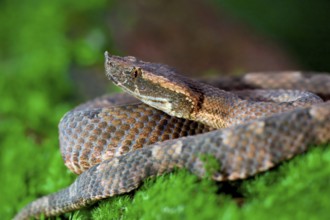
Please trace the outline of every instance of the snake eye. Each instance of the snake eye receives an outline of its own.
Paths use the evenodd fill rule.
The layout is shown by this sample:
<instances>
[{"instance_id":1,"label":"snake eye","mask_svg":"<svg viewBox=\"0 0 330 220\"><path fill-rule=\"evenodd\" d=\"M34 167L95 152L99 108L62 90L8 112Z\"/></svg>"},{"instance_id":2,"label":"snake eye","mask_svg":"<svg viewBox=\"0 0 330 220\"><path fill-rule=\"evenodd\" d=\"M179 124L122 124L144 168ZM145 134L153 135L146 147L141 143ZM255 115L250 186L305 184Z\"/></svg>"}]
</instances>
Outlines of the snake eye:
<instances>
[{"instance_id":1,"label":"snake eye","mask_svg":"<svg viewBox=\"0 0 330 220\"><path fill-rule=\"evenodd\" d=\"M131 70L131 75L133 78L137 78L141 73L141 69L133 68L132 72Z\"/></svg>"}]
</instances>

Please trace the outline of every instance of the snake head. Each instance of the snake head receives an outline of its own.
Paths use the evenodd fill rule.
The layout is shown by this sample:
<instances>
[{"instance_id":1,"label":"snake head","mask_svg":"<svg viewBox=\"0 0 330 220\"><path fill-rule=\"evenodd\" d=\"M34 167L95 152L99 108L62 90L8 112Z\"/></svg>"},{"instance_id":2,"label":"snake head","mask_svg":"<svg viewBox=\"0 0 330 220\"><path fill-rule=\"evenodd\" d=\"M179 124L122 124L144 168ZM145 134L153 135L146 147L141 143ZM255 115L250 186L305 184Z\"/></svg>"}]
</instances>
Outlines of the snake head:
<instances>
[{"instance_id":1,"label":"snake head","mask_svg":"<svg viewBox=\"0 0 330 220\"><path fill-rule=\"evenodd\" d=\"M202 93L194 81L194 84L188 79L176 73L174 69L166 65L146 62L139 60L134 57L120 57L111 55L107 52L105 52L105 67L107 77L124 90L145 103L170 115L188 119L193 119L196 111L198 111L202 97Z\"/></svg>"}]
</instances>

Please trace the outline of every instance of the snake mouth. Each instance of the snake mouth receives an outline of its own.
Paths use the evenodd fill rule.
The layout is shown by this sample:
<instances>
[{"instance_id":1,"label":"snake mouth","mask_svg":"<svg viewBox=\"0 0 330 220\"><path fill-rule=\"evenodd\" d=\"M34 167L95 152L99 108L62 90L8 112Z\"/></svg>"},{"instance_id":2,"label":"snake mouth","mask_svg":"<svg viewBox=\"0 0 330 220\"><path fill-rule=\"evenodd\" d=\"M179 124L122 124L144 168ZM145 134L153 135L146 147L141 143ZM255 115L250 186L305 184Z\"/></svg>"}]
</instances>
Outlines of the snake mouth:
<instances>
[{"instance_id":1,"label":"snake mouth","mask_svg":"<svg viewBox=\"0 0 330 220\"><path fill-rule=\"evenodd\" d=\"M107 78L113 82L115 84L122 87L125 82L125 73L126 69L128 69L121 61L119 57L114 56L110 55L106 50L104 54L105 58L105 66L106 74Z\"/></svg>"},{"instance_id":2,"label":"snake mouth","mask_svg":"<svg viewBox=\"0 0 330 220\"><path fill-rule=\"evenodd\" d=\"M118 81L110 74L106 74L109 80L111 80L114 84L118 85Z\"/></svg>"}]
</instances>

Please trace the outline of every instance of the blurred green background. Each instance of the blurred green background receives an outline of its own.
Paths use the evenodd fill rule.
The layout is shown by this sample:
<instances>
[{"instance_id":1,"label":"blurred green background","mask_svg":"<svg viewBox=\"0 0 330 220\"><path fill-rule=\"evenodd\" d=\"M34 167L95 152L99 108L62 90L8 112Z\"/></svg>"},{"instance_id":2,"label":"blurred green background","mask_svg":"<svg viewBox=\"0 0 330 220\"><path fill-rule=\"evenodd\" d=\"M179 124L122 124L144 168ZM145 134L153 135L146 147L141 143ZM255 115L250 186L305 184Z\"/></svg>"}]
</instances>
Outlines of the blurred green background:
<instances>
[{"instance_id":1,"label":"blurred green background","mask_svg":"<svg viewBox=\"0 0 330 220\"><path fill-rule=\"evenodd\" d=\"M0 4L0 178L0 216L8 220L23 206L34 199L69 185L75 177L64 167L58 148L57 124L64 113L82 101L115 90L106 79L103 73L103 54L105 50L118 55L133 55L145 60L170 64L186 74L197 76L213 73L226 74L239 74L250 71L295 69L325 71L330 71L330 1L322 0L309 1L221 0L198 1L194 0L159 1L137 0L51 1L32 0L28 1L2 0ZM166 176L143 187L135 196L124 196L102 203L100 207L74 213L73 219L135 218L154 219L211 218L234 219L251 218L255 219L274 218L325 219L327 215L330 175L329 167L330 155L329 151L317 149L301 159L284 165L278 170L254 179L228 186L211 182L198 181L191 175L184 173Z\"/></svg>"}]
</instances>

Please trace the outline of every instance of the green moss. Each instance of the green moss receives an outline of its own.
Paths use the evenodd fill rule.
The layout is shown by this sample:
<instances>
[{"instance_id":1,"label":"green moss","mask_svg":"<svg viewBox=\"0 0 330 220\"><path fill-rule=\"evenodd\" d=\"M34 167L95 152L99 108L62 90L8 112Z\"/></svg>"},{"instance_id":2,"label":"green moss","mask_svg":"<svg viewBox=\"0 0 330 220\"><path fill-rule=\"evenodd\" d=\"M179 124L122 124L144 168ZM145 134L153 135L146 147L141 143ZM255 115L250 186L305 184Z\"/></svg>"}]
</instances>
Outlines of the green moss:
<instances>
[{"instance_id":1,"label":"green moss","mask_svg":"<svg viewBox=\"0 0 330 220\"><path fill-rule=\"evenodd\" d=\"M214 181L206 180L199 180L196 176L192 175L185 171L179 171L172 174L165 175L153 180L147 180L145 184L133 195L126 195L118 197L102 202L99 207L94 210L92 215L93 219L116 219L120 218L129 219L207 219L217 217L223 217L224 212L218 211L219 206L224 205L227 207L231 206L235 209L235 205L226 195L217 195L216 193L217 187Z\"/></svg>"}]
</instances>

